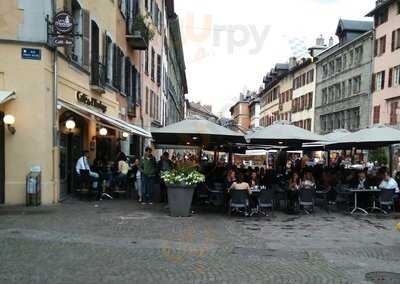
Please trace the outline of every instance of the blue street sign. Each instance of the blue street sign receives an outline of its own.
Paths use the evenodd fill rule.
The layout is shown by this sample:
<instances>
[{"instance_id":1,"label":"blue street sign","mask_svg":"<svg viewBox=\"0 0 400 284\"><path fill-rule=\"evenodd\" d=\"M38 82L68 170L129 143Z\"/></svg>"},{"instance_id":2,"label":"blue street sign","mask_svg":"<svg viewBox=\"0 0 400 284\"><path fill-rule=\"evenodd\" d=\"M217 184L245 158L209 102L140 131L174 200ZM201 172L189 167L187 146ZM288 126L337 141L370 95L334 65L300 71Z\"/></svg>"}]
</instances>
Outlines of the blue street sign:
<instances>
[{"instance_id":1,"label":"blue street sign","mask_svg":"<svg viewBox=\"0 0 400 284\"><path fill-rule=\"evenodd\" d=\"M39 60L41 60L41 50L39 49L26 48L22 48L21 51L21 53L22 59Z\"/></svg>"}]
</instances>

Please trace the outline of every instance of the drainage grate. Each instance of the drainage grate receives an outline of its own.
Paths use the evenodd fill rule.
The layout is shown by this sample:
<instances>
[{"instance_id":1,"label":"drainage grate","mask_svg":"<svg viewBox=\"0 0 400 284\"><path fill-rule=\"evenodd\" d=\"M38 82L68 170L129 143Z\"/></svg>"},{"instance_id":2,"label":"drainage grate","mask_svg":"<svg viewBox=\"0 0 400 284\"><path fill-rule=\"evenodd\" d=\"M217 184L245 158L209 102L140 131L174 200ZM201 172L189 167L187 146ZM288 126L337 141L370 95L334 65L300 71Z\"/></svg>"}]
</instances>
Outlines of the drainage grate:
<instances>
[{"instance_id":1,"label":"drainage grate","mask_svg":"<svg viewBox=\"0 0 400 284\"><path fill-rule=\"evenodd\" d=\"M370 281L376 284L399 284L400 282L400 273L384 272L370 272L365 275L366 280L369 281Z\"/></svg>"}]
</instances>

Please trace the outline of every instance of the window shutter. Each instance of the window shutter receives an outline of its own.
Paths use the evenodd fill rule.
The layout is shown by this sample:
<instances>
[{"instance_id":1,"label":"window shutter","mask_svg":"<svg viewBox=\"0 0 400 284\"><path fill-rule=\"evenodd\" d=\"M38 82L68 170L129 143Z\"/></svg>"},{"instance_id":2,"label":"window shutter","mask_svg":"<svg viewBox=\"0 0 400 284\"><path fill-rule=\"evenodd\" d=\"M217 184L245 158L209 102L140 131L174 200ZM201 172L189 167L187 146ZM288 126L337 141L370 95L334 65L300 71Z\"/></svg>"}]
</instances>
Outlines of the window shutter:
<instances>
[{"instance_id":1,"label":"window shutter","mask_svg":"<svg viewBox=\"0 0 400 284\"><path fill-rule=\"evenodd\" d=\"M125 78L124 76L125 82L125 93L127 96L131 96L131 73L132 65L130 60L127 56L125 59Z\"/></svg>"},{"instance_id":2,"label":"window shutter","mask_svg":"<svg viewBox=\"0 0 400 284\"><path fill-rule=\"evenodd\" d=\"M105 78L107 82L109 81L108 74L108 56L109 52L108 47L108 40L106 32L103 34L103 38L102 45L103 43L102 50L103 57L102 59L103 67L104 65Z\"/></svg>"},{"instance_id":3,"label":"window shutter","mask_svg":"<svg viewBox=\"0 0 400 284\"><path fill-rule=\"evenodd\" d=\"M141 105L142 101L141 90L141 76L140 72L136 71L136 78L137 90L136 99L138 104Z\"/></svg>"},{"instance_id":4,"label":"window shutter","mask_svg":"<svg viewBox=\"0 0 400 284\"><path fill-rule=\"evenodd\" d=\"M70 14L72 11L72 0L64 0L63 6L65 11L69 12ZM63 48L65 49L64 50L65 54L68 59L71 59L72 52L73 48L73 46L67 46Z\"/></svg>"},{"instance_id":5,"label":"window shutter","mask_svg":"<svg viewBox=\"0 0 400 284\"><path fill-rule=\"evenodd\" d=\"M395 51L396 36L396 31L394 31L393 30L392 35L391 50L392 52Z\"/></svg>"},{"instance_id":6,"label":"window shutter","mask_svg":"<svg viewBox=\"0 0 400 284\"><path fill-rule=\"evenodd\" d=\"M117 51L118 49L117 58L117 88L120 92L122 89L122 72L123 72L122 68L123 54L120 48L118 46Z\"/></svg>"},{"instance_id":7,"label":"window shutter","mask_svg":"<svg viewBox=\"0 0 400 284\"><path fill-rule=\"evenodd\" d=\"M89 69L90 61L90 15L88 10L83 10L83 32L82 36L83 42L82 61L82 64L84 68Z\"/></svg>"},{"instance_id":8,"label":"window shutter","mask_svg":"<svg viewBox=\"0 0 400 284\"><path fill-rule=\"evenodd\" d=\"M382 91L385 87L385 71L383 71L382 74L382 80L381 89Z\"/></svg>"},{"instance_id":9,"label":"window shutter","mask_svg":"<svg viewBox=\"0 0 400 284\"><path fill-rule=\"evenodd\" d=\"M118 59L117 48L115 44L113 44L113 51L112 68L112 83L114 87L117 87L117 61Z\"/></svg>"},{"instance_id":10,"label":"window shutter","mask_svg":"<svg viewBox=\"0 0 400 284\"><path fill-rule=\"evenodd\" d=\"M375 90L376 82L376 74L372 74L371 87L372 94L374 91L375 93L376 88ZM351 88L351 86L348 87Z\"/></svg>"},{"instance_id":11,"label":"window shutter","mask_svg":"<svg viewBox=\"0 0 400 284\"><path fill-rule=\"evenodd\" d=\"M380 41L376 40L375 39L374 50L374 57L377 57L378 53L378 42Z\"/></svg>"},{"instance_id":12,"label":"window shutter","mask_svg":"<svg viewBox=\"0 0 400 284\"><path fill-rule=\"evenodd\" d=\"M392 87L393 77L393 68L390 68L389 71L388 86L390 88Z\"/></svg>"}]
</instances>

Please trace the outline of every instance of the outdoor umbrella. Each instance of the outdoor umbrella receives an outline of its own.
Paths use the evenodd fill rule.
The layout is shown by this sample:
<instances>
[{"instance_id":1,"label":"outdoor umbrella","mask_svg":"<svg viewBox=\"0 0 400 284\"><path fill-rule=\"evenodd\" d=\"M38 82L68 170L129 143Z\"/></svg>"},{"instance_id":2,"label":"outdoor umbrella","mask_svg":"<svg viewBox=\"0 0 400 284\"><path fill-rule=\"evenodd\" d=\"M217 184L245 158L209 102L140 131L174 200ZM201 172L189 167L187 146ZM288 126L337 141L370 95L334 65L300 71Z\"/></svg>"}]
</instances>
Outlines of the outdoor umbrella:
<instances>
[{"instance_id":1,"label":"outdoor umbrella","mask_svg":"<svg viewBox=\"0 0 400 284\"><path fill-rule=\"evenodd\" d=\"M224 146L236 143L246 143L244 136L242 133L235 132L229 129L204 119L187 119L167 126L163 128L156 128L151 131L154 140L156 144L173 145L182 145L206 147L219 146Z\"/></svg>"},{"instance_id":2,"label":"outdoor umbrella","mask_svg":"<svg viewBox=\"0 0 400 284\"><path fill-rule=\"evenodd\" d=\"M325 147L329 149L350 149L354 148L361 149L375 149L381 147L388 146L400 143L400 130L389 127L382 125L375 125L347 135L346 135L335 142L327 144Z\"/></svg>"},{"instance_id":3,"label":"outdoor umbrella","mask_svg":"<svg viewBox=\"0 0 400 284\"><path fill-rule=\"evenodd\" d=\"M330 133L323 136L325 140L316 142L306 143L303 144L303 149L306 150L312 150L310 151L319 150L324 150L326 145L329 145L334 143L338 141L351 133L351 132L345 129L337 129Z\"/></svg>"},{"instance_id":4,"label":"outdoor umbrella","mask_svg":"<svg viewBox=\"0 0 400 284\"><path fill-rule=\"evenodd\" d=\"M249 134L246 138L250 143L254 144L258 144L276 146L286 146L295 149L296 147L299 149L301 148L303 143L309 142L324 141L325 139L324 137L290 124L289 122L281 121L274 124L256 131L253 133Z\"/></svg>"}]
</instances>

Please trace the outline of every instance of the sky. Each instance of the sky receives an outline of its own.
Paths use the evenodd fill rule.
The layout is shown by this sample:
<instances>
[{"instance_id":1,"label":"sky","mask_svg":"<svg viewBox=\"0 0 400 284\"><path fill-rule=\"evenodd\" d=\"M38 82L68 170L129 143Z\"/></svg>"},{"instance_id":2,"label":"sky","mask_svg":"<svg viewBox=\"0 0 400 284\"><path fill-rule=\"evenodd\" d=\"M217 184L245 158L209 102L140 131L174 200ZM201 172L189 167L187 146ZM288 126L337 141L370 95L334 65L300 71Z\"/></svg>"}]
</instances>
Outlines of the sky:
<instances>
[{"instance_id":1,"label":"sky","mask_svg":"<svg viewBox=\"0 0 400 284\"><path fill-rule=\"evenodd\" d=\"M199 101L203 104L212 104L214 114L229 117L229 109L239 97L240 93L246 90L258 90L262 84L262 79L266 74L276 63L287 62L289 57L295 56L299 58L306 56L305 50L314 44L317 37L323 34L326 44L331 36L337 41L335 33L339 19L372 20L363 16L375 7L375 0L175 0L175 9L180 19L185 57L187 78L189 90L188 99L192 101Z\"/></svg>"}]
</instances>

